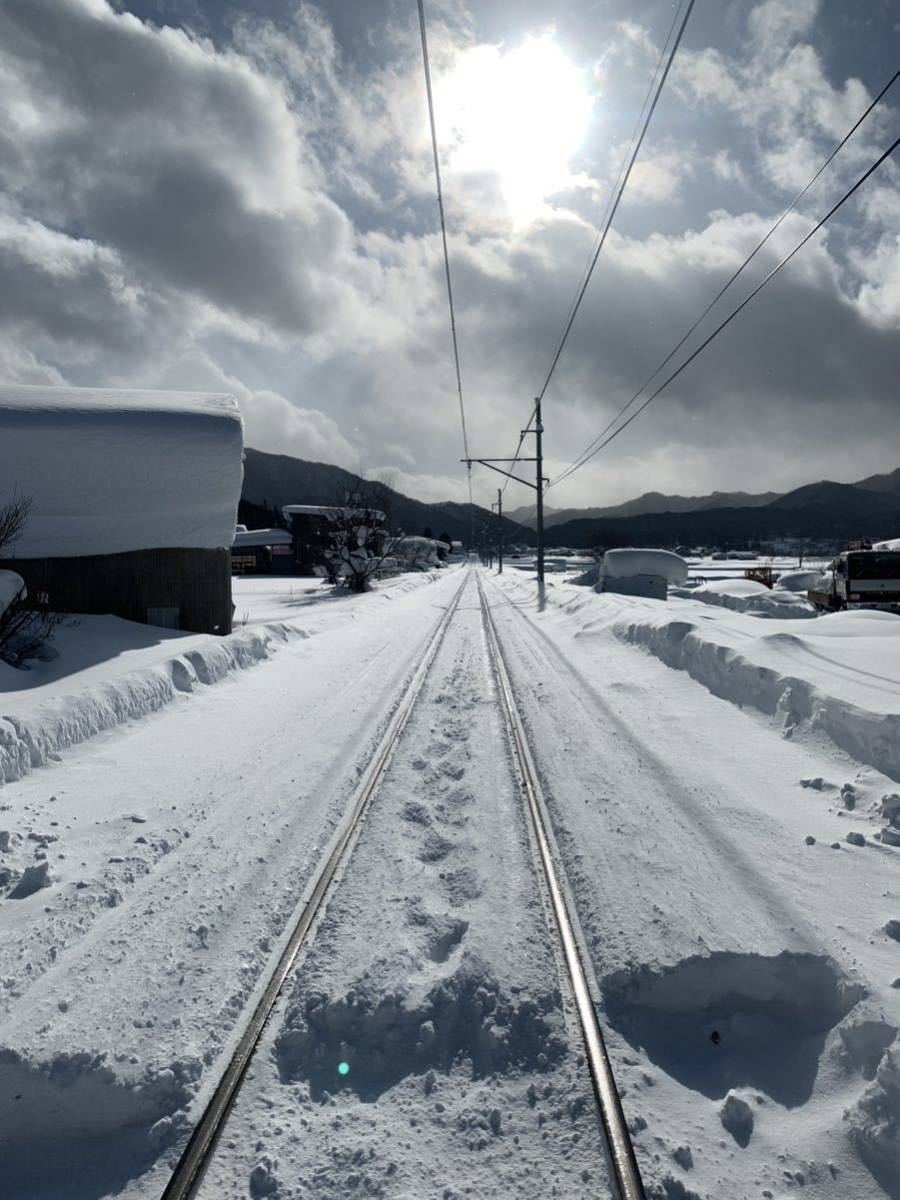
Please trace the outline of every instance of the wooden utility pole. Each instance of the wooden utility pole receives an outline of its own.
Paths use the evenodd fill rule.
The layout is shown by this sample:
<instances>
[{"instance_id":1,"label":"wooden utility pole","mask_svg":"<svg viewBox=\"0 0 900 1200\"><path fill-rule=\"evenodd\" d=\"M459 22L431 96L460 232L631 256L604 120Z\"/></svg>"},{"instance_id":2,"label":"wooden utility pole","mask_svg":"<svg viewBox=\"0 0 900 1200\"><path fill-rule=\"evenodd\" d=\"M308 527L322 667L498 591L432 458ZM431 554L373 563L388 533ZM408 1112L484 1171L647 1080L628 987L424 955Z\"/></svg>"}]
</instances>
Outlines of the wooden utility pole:
<instances>
[{"instance_id":1,"label":"wooden utility pole","mask_svg":"<svg viewBox=\"0 0 900 1200\"><path fill-rule=\"evenodd\" d=\"M496 507L498 518L498 574L502 574L503 570L503 529L502 522L503 518L502 511L502 489L498 487L498 498L492 508Z\"/></svg>"}]
</instances>

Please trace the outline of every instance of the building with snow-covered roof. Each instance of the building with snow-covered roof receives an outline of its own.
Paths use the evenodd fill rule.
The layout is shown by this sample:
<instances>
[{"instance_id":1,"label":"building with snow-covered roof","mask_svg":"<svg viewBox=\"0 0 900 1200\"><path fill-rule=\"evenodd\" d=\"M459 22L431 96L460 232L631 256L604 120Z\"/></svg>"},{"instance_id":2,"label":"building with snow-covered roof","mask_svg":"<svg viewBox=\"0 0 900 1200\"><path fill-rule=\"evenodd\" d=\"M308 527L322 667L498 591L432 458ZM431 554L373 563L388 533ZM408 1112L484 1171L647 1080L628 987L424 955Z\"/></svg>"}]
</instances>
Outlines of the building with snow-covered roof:
<instances>
[{"instance_id":1,"label":"building with snow-covered roof","mask_svg":"<svg viewBox=\"0 0 900 1200\"><path fill-rule=\"evenodd\" d=\"M360 528L369 528L368 522L377 522L370 535L371 549L376 553L382 553L388 533L379 526L386 520L385 514L375 508L316 505L290 504L282 506L283 517L288 523L293 540L296 569L299 574L317 575L327 566L330 554L336 547L336 536L357 518L361 521Z\"/></svg>"},{"instance_id":2,"label":"building with snow-covered roof","mask_svg":"<svg viewBox=\"0 0 900 1200\"><path fill-rule=\"evenodd\" d=\"M678 555L662 549L646 549L624 548L606 551L599 568L597 590L607 592L666 600L670 584L684 585L688 577L687 563Z\"/></svg>"},{"instance_id":3,"label":"building with snow-covered roof","mask_svg":"<svg viewBox=\"0 0 900 1200\"><path fill-rule=\"evenodd\" d=\"M14 494L31 502L25 531L1 565L22 575L31 594L46 593L50 604L61 611L110 614L145 623L197 632L229 633L232 619L230 554L242 481L243 429L236 399L220 394L27 386L0 386L0 504Z\"/></svg>"},{"instance_id":4,"label":"building with snow-covered roof","mask_svg":"<svg viewBox=\"0 0 900 1200\"><path fill-rule=\"evenodd\" d=\"M232 571L237 574L293 574L296 570L293 536L285 529L273 528L250 530L237 526L231 551Z\"/></svg>"}]
</instances>

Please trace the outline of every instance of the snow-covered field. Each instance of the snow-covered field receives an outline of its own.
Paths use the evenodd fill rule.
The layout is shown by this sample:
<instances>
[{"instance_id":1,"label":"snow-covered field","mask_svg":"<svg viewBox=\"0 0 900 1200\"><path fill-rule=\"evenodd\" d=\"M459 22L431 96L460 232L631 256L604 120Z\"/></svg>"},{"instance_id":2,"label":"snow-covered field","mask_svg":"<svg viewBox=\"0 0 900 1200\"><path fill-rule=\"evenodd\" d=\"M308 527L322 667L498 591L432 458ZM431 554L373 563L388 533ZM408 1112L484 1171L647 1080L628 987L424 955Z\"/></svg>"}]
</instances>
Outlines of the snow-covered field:
<instances>
[{"instance_id":1,"label":"snow-covered field","mask_svg":"<svg viewBox=\"0 0 900 1200\"><path fill-rule=\"evenodd\" d=\"M646 1185L653 1200L807 1196L820 1200L900 1197L900 692L900 617L856 612L801 621L757 616L685 596L659 602L598 593L553 577L541 615L528 574L482 575L552 816L559 850L600 990L599 1008ZM393 578L368 597L336 596L313 580L237 579L237 633L221 642L95 618L62 632L59 659L40 664L27 682L0 675L1 748L24 740L29 762L0 788L0 1194L46 1200L157 1196L227 1049L431 630L467 575L465 569ZM590 1091L509 765L471 579L319 931L278 1007L200 1194L214 1196L439 1198L609 1195ZM51 740L65 713L86 711L89 697L121 718L83 726L84 737ZM160 703L117 704L137 678L158 689ZM38 728L48 751L33 757Z\"/></svg>"}]
</instances>

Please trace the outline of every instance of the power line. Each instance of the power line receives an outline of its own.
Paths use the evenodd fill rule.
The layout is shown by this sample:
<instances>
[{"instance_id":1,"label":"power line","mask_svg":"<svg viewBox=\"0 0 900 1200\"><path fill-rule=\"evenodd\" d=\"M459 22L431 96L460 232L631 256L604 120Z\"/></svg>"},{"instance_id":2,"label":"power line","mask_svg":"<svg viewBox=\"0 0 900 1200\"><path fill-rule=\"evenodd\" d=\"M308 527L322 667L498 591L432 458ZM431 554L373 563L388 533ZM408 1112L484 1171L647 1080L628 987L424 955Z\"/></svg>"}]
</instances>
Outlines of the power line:
<instances>
[{"instance_id":1,"label":"power line","mask_svg":"<svg viewBox=\"0 0 900 1200\"><path fill-rule=\"evenodd\" d=\"M726 292L760 251L823 173L850 138L900 77L900 69L890 79L832 151L809 181L797 195L728 280L720 289L695 321L662 361L626 403L569 467L547 486L553 486L574 471L590 456L593 449L623 416L687 341Z\"/></svg>"},{"instance_id":2,"label":"power line","mask_svg":"<svg viewBox=\"0 0 900 1200\"><path fill-rule=\"evenodd\" d=\"M437 136L424 7L424 0L418 0L418 10L433 156L437 198L439 212L452 342L464 452L465 457L469 459L469 452L459 353L451 275ZM472 492L470 463L467 469L467 478L471 520Z\"/></svg>"},{"instance_id":3,"label":"power line","mask_svg":"<svg viewBox=\"0 0 900 1200\"><path fill-rule=\"evenodd\" d=\"M560 482L596 455L628 427L670 383L674 380L755 297L763 288L826 223L900 145L900 137L893 143L801 240L764 278L742 302L638 408L627 420L600 443L589 455L566 470L555 482Z\"/></svg>"},{"instance_id":4,"label":"power line","mask_svg":"<svg viewBox=\"0 0 900 1200\"><path fill-rule=\"evenodd\" d=\"M600 253L639 150L688 19L694 0L690 0L690 6L681 25L675 44L669 49L685 0L679 1L659 56L632 133L628 148L620 163L614 184L609 195L601 224L601 231L597 233L591 253L587 260L567 314L562 335L539 396L542 400L561 354ZM532 410L520 435L512 463L512 471L518 461L526 433L535 417L536 405ZM662 80L658 80L668 53L668 60ZM503 494L509 482L508 477L502 488Z\"/></svg>"},{"instance_id":5,"label":"power line","mask_svg":"<svg viewBox=\"0 0 900 1200\"><path fill-rule=\"evenodd\" d=\"M607 213L602 232L591 259L590 264L575 300L539 394L539 400L543 398L566 344L568 337L618 208L667 79L694 5L695 0L689 0L676 36L669 50L663 71L656 85L651 103L645 114L640 133L631 153L626 169Z\"/></svg>"}]
</instances>

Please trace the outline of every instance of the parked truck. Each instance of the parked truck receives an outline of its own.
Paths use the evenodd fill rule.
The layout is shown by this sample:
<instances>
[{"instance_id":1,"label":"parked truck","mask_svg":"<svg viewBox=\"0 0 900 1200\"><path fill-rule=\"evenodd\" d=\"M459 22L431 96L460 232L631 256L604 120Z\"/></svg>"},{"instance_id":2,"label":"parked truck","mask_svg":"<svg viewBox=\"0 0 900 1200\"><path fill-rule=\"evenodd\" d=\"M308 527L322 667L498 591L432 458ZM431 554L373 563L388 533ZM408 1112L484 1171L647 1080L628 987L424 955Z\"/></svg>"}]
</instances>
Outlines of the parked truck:
<instances>
[{"instance_id":1,"label":"parked truck","mask_svg":"<svg viewBox=\"0 0 900 1200\"><path fill-rule=\"evenodd\" d=\"M821 612L832 612L855 608L888 610L900 613L900 550L874 550L870 547L856 548L850 547L834 560L817 586L808 592L809 601Z\"/></svg>"}]
</instances>

